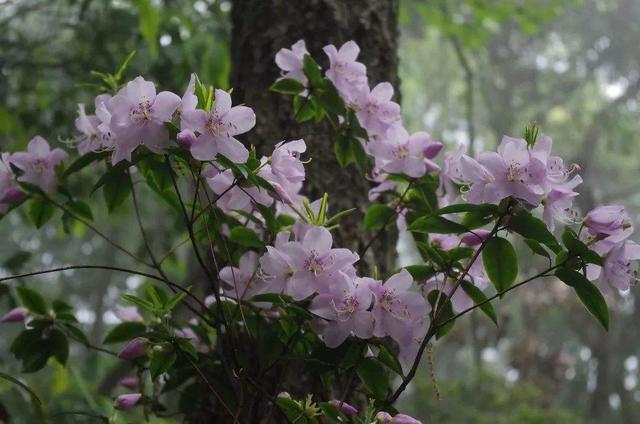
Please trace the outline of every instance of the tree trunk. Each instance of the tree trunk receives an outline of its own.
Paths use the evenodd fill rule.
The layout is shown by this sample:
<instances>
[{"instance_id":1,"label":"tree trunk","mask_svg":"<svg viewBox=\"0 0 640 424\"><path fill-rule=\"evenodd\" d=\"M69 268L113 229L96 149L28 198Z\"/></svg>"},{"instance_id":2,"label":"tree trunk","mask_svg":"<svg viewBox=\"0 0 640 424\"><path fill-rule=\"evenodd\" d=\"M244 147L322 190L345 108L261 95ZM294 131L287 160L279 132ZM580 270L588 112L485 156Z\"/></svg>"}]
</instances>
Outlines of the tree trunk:
<instances>
[{"instance_id":1,"label":"tree trunk","mask_svg":"<svg viewBox=\"0 0 640 424\"><path fill-rule=\"evenodd\" d=\"M260 153L269 154L275 144L284 139L304 138L308 146L307 157L312 159L306 168L305 194L313 201L325 192L329 193L330 207L333 212L355 207L360 209L360 213L354 213L344 219L342 228L337 236L336 244L356 250L364 245L360 224L370 184L353 166L341 170L335 160L328 128L314 123L299 125L294 123L290 97L270 92L268 88L280 74L274 60L275 54L282 47L288 48L299 39L304 39L311 54L324 68L329 64L321 47L333 43L338 47L346 41L355 40L361 47L360 61L367 65L370 86L382 81L389 81L398 89L397 64L397 0L307 0L299 3L286 0L237 0L233 2L231 54L232 58L231 82L236 102L242 102L256 110L257 126L248 136L248 141L256 146Z\"/></svg>"}]
</instances>

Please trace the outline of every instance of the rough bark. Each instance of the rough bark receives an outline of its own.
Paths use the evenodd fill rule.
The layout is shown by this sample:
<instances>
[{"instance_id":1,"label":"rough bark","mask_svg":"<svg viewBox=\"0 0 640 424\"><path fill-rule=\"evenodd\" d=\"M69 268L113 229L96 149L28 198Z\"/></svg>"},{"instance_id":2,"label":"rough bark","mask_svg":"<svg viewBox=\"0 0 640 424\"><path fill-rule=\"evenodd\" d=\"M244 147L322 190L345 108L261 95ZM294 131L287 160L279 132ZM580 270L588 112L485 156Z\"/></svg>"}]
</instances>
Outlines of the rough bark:
<instances>
[{"instance_id":1,"label":"rough bark","mask_svg":"<svg viewBox=\"0 0 640 424\"><path fill-rule=\"evenodd\" d=\"M306 194L312 199L318 198L325 192L329 193L331 210L336 211L353 207L364 208L367 202L367 191L370 185L353 166L341 170L333 157L332 140L326 136L328 129L314 124L294 125L292 121L291 98L270 92L268 88L280 74L273 57L280 48L289 47L299 39L305 39L309 51L324 67L329 64L321 48L331 42L337 46L349 40L355 40L362 49L359 59L368 67L369 81L372 86L380 81L389 81L397 87L397 0L306 0L300 3L287 0L235 0L232 12L232 63L231 80L236 101L241 101L255 109L258 121L255 129L249 134L247 141L255 145L261 153L268 154L275 143L283 139L304 138L308 146L308 156L312 159L307 168ZM364 244L359 226L361 214L355 213L343 221L343 228L338 236L341 246L357 249Z\"/></svg>"}]
</instances>

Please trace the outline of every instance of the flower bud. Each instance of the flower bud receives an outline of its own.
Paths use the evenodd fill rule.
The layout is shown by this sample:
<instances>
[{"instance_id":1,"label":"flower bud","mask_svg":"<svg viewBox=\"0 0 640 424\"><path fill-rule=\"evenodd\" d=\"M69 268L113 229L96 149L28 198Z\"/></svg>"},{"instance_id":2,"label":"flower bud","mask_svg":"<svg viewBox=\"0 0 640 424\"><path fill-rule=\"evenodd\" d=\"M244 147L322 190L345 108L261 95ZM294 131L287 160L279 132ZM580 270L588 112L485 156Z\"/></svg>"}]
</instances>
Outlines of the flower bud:
<instances>
[{"instance_id":1,"label":"flower bud","mask_svg":"<svg viewBox=\"0 0 640 424\"><path fill-rule=\"evenodd\" d=\"M10 203L14 203L20 200L23 196L23 192L16 188L10 188L5 192L3 197L0 199L0 203L4 203L5 204Z\"/></svg>"},{"instance_id":2,"label":"flower bud","mask_svg":"<svg viewBox=\"0 0 640 424\"><path fill-rule=\"evenodd\" d=\"M129 360L135 359L141 357L145 355L146 345L147 340L141 337L138 337L133 339L125 345L123 349L118 353L118 357L122 359Z\"/></svg>"},{"instance_id":3,"label":"flower bud","mask_svg":"<svg viewBox=\"0 0 640 424\"><path fill-rule=\"evenodd\" d=\"M423 153L426 158L431 159L437 156L440 152L444 146L443 143L439 142L430 142L424 149Z\"/></svg>"},{"instance_id":4,"label":"flower bud","mask_svg":"<svg viewBox=\"0 0 640 424\"><path fill-rule=\"evenodd\" d=\"M8 312L0 319L0 323L20 323L25 321L28 315L28 310L23 307L16 307Z\"/></svg>"},{"instance_id":5,"label":"flower bud","mask_svg":"<svg viewBox=\"0 0 640 424\"><path fill-rule=\"evenodd\" d=\"M139 382L138 378L134 377L125 377L119 381L119 384L124 387L130 390L134 390L138 388L139 386Z\"/></svg>"},{"instance_id":6,"label":"flower bud","mask_svg":"<svg viewBox=\"0 0 640 424\"><path fill-rule=\"evenodd\" d=\"M186 147L191 147L196 141L196 136L195 134L192 130L186 129L179 132L176 137L176 141L180 144Z\"/></svg>"},{"instance_id":7,"label":"flower bud","mask_svg":"<svg viewBox=\"0 0 640 424\"><path fill-rule=\"evenodd\" d=\"M389 413L382 411L381 411L376 414L375 419L375 423L378 424L389 424L391 423L392 417Z\"/></svg>"},{"instance_id":8,"label":"flower bud","mask_svg":"<svg viewBox=\"0 0 640 424\"><path fill-rule=\"evenodd\" d=\"M422 422L414 418L404 414L396 414L391 421L392 424L422 424Z\"/></svg>"},{"instance_id":9,"label":"flower bud","mask_svg":"<svg viewBox=\"0 0 640 424\"><path fill-rule=\"evenodd\" d=\"M479 229L472 232L463 233L462 238L462 242L468 246L472 247L481 244L485 240L489 238L491 234L491 231Z\"/></svg>"},{"instance_id":10,"label":"flower bud","mask_svg":"<svg viewBox=\"0 0 640 424\"><path fill-rule=\"evenodd\" d=\"M124 411L130 410L134 407L139 404L142 398L142 393L133 393L131 394L126 394L120 395L116 398L115 403L115 408Z\"/></svg>"},{"instance_id":11,"label":"flower bud","mask_svg":"<svg viewBox=\"0 0 640 424\"><path fill-rule=\"evenodd\" d=\"M600 206L590 211L586 216L584 222L590 233L594 235L609 235L623 229L625 220L627 217L623 206L617 205L609 205L607 206Z\"/></svg>"},{"instance_id":12,"label":"flower bud","mask_svg":"<svg viewBox=\"0 0 640 424\"><path fill-rule=\"evenodd\" d=\"M358 414L358 409L357 409L353 406L345 402L338 400L332 400L328 403L335 407L346 416L348 417L350 416L354 416Z\"/></svg>"}]
</instances>

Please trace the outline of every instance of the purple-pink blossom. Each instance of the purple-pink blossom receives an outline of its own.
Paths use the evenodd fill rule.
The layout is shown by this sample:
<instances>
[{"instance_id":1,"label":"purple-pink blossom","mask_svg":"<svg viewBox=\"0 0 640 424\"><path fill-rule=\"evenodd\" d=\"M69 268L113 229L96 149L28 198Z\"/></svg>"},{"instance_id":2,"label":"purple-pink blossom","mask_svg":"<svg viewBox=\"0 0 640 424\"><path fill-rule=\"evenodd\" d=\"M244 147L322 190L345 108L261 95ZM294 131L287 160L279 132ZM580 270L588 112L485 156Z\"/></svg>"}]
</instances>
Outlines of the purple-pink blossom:
<instances>
[{"instance_id":1,"label":"purple-pink blossom","mask_svg":"<svg viewBox=\"0 0 640 424\"><path fill-rule=\"evenodd\" d=\"M281 70L281 74L283 78L295 79L306 86L309 81L303 71L304 56L308 54L308 52L304 40L299 40L291 46L291 49L283 48L278 51L275 56L275 61L277 65Z\"/></svg>"},{"instance_id":2,"label":"purple-pink blossom","mask_svg":"<svg viewBox=\"0 0 640 424\"><path fill-rule=\"evenodd\" d=\"M233 106L230 94L223 90L215 89L215 101L211 112L199 109L187 110L182 113L181 130L189 129L198 134L196 140L190 147L191 154L196 160L207 161L214 160L219 153L230 160L236 163L244 163L248 158L249 153L245 146L238 140L234 136L246 133L254 127L256 122L256 116L251 108L244 106Z\"/></svg>"},{"instance_id":3,"label":"purple-pink blossom","mask_svg":"<svg viewBox=\"0 0 640 424\"><path fill-rule=\"evenodd\" d=\"M329 59L330 66L326 73L326 77L331 80L341 95L347 99L353 99L363 86L367 86L367 77L365 65L356 61L360 51L359 46L353 41L348 41L338 49L333 45L328 45L323 48Z\"/></svg>"},{"instance_id":4,"label":"purple-pink blossom","mask_svg":"<svg viewBox=\"0 0 640 424\"><path fill-rule=\"evenodd\" d=\"M351 405L343 401L342 401L335 399L334 400L330 400L329 403L336 408L346 416L348 417L355 416L358 414L358 409Z\"/></svg>"},{"instance_id":5,"label":"purple-pink blossom","mask_svg":"<svg viewBox=\"0 0 640 424\"><path fill-rule=\"evenodd\" d=\"M2 153L0 156L0 214L5 214L8 210L11 204L19 200L23 193L17 188L16 178L10 165L10 153Z\"/></svg>"},{"instance_id":6,"label":"purple-pink blossom","mask_svg":"<svg viewBox=\"0 0 640 424\"><path fill-rule=\"evenodd\" d=\"M146 353L147 339L140 337L136 337L127 343L119 353L118 352L118 357L122 359L129 360L135 359L144 356Z\"/></svg>"},{"instance_id":7,"label":"purple-pink blossom","mask_svg":"<svg viewBox=\"0 0 640 424\"><path fill-rule=\"evenodd\" d=\"M425 132L417 132L411 135L401 126L397 125L389 128L383 136L374 140L369 143L369 149L376 161L376 165L383 171L393 174L405 174L411 177L418 178L422 176L427 172L438 170L439 166L424 156L424 151L432 142L431 137Z\"/></svg>"},{"instance_id":8,"label":"purple-pink blossom","mask_svg":"<svg viewBox=\"0 0 640 424\"><path fill-rule=\"evenodd\" d=\"M176 94L165 91L156 94L155 85L139 76L131 81L106 103L108 111L111 115L109 126L115 135L114 144L114 152L112 158L114 164L124 160L131 161L131 154L140 145L144 145L155 153L162 154L169 145L169 133L164 123L170 121L174 113L180 104L180 99Z\"/></svg>"},{"instance_id":9,"label":"purple-pink blossom","mask_svg":"<svg viewBox=\"0 0 640 424\"><path fill-rule=\"evenodd\" d=\"M330 283L327 291L314 297L308 311L326 320L321 333L323 340L328 347L334 348L340 345L351 334L363 339L372 337L374 321L372 313L368 310L372 302L372 294L369 288L370 279L351 278L340 271Z\"/></svg>"},{"instance_id":10,"label":"purple-pink blossom","mask_svg":"<svg viewBox=\"0 0 640 424\"><path fill-rule=\"evenodd\" d=\"M20 182L30 183L37 186L47 193L53 193L56 189L56 179L55 168L69 156L65 151L59 148L51 150L47 141L40 136L36 136L28 143L28 152L17 152L11 155L9 161L24 173L17 178Z\"/></svg>"},{"instance_id":11,"label":"purple-pink blossom","mask_svg":"<svg viewBox=\"0 0 640 424\"><path fill-rule=\"evenodd\" d=\"M135 390L139 388L140 382L138 378L136 377L125 377L125 378L120 379L119 384L123 387L130 390Z\"/></svg>"},{"instance_id":12,"label":"purple-pink blossom","mask_svg":"<svg viewBox=\"0 0 640 424\"><path fill-rule=\"evenodd\" d=\"M386 81L377 85L371 90L365 85L355 97L353 106L355 107L357 117L361 126L371 135L384 134L392 125L400 123L401 118L399 105L391 100L394 92L392 85Z\"/></svg>"},{"instance_id":13,"label":"purple-pink blossom","mask_svg":"<svg viewBox=\"0 0 640 424\"><path fill-rule=\"evenodd\" d=\"M130 394L123 394L118 396L115 400L115 408L119 410L126 411L132 409L140 403L142 399L142 393L132 393Z\"/></svg>"}]
</instances>

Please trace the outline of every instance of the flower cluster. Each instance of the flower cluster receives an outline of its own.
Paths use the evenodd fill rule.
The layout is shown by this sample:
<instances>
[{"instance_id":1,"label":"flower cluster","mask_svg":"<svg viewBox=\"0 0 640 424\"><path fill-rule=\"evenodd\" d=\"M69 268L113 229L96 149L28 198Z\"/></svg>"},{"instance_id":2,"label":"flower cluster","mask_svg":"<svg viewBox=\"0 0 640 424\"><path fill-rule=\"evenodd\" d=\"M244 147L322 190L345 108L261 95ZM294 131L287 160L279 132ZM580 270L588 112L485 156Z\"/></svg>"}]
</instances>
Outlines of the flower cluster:
<instances>
[{"instance_id":1,"label":"flower cluster","mask_svg":"<svg viewBox=\"0 0 640 424\"><path fill-rule=\"evenodd\" d=\"M325 76L333 83L344 102L355 114L361 127L367 132L368 139L361 141L365 150L375 161L376 182L383 182L388 174L404 174L414 178L419 178L427 173L439 170L439 166L432 161L443 147L442 143L432 141L430 135L424 131L410 134L405 130L402 123L400 107L392 98L394 93L393 86L388 82L382 82L371 88L368 83L367 70L365 65L357 61L360 49L354 41L348 41L338 49L333 45L327 45L324 49L330 64ZM308 54L303 39L293 45L291 49L281 49L276 56L276 62L282 72L283 77L297 80L306 86L309 80L303 72L304 56ZM394 186L384 186L388 189Z\"/></svg>"}]
</instances>

